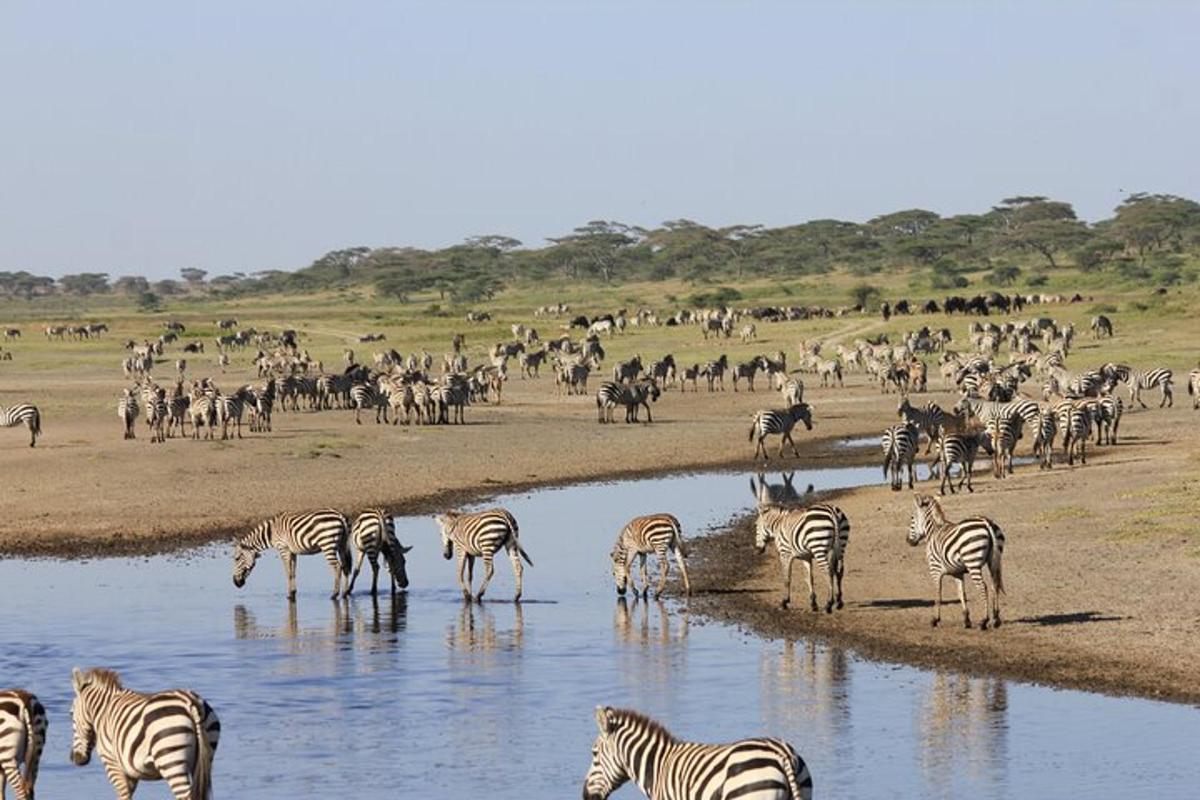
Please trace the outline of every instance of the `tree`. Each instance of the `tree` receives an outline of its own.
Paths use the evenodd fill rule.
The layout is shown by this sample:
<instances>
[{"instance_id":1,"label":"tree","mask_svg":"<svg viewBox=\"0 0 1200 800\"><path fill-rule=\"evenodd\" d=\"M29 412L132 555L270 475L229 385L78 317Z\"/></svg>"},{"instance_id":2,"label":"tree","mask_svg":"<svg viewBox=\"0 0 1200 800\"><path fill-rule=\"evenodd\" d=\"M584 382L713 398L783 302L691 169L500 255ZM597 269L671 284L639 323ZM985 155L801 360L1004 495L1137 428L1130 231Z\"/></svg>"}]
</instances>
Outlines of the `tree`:
<instances>
[{"instance_id":1,"label":"tree","mask_svg":"<svg viewBox=\"0 0 1200 800\"><path fill-rule=\"evenodd\" d=\"M549 240L556 244L567 245L584 266L600 276L605 283L611 282L619 265L623 251L642 241L647 232L641 228L614 221L594 220L575 228L572 234L556 239Z\"/></svg>"},{"instance_id":2,"label":"tree","mask_svg":"<svg viewBox=\"0 0 1200 800\"><path fill-rule=\"evenodd\" d=\"M202 285L207 275L207 271L202 269L191 267L180 268L180 274L184 281L191 287L198 287Z\"/></svg>"},{"instance_id":3,"label":"tree","mask_svg":"<svg viewBox=\"0 0 1200 800\"><path fill-rule=\"evenodd\" d=\"M126 295L135 295L145 291L148 291L150 287L147 279L140 276L122 276L113 283L113 290Z\"/></svg>"},{"instance_id":4,"label":"tree","mask_svg":"<svg viewBox=\"0 0 1200 800\"><path fill-rule=\"evenodd\" d=\"M182 293L182 287L177 280L165 279L154 283L152 289L157 294L161 296L172 296Z\"/></svg>"},{"instance_id":5,"label":"tree","mask_svg":"<svg viewBox=\"0 0 1200 800\"><path fill-rule=\"evenodd\" d=\"M914 237L920 235L940 221L941 217L934 212L920 209L910 209L879 216L869 221L868 226L886 238L902 237Z\"/></svg>"},{"instance_id":6,"label":"tree","mask_svg":"<svg viewBox=\"0 0 1200 800\"><path fill-rule=\"evenodd\" d=\"M1087 226L1078 220L1071 205L1065 202L1053 201L1041 196L1020 196L1006 199L993 209L993 216L999 219L1007 247L1035 251L1044 257L1052 268L1057 267L1055 254L1079 245L1089 238Z\"/></svg>"},{"instance_id":7,"label":"tree","mask_svg":"<svg viewBox=\"0 0 1200 800\"><path fill-rule=\"evenodd\" d=\"M850 291L851 298L857 306L868 309L874 304L878 302L882 295L880 289L876 286L864 283L860 283L852 288Z\"/></svg>"},{"instance_id":8,"label":"tree","mask_svg":"<svg viewBox=\"0 0 1200 800\"><path fill-rule=\"evenodd\" d=\"M987 275L987 279L992 283L1003 286L1007 286L1012 284L1018 279L1021 274L1021 269L1014 265L1000 265L991 270Z\"/></svg>"},{"instance_id":9,"label":"tree","mask_svg":"<svg viewBox=\"0 0 1200 800\"><path fill-rule=\"evenodd\" d=\"M159 310L160 306L160 298L154 293L150 291L145 291L138 294L137 303L139 309L144 312L154 312Z\"/></svg>"},{"instance_id":10,"label":"tree","mask_svg":"<svg viewBox=\"0 0 1200 800\"><path fill-rule=\"evenodd\" d=\"M1118 207L1111 223L1111 230L1130 249L1135 250L1143 259L1148 252L1170 246L1181 247L1184 231L1200 229L1200 203L1171 195L1138 193L1130 196Z\"/></svg>"},{"instance_id":11,"label":"tree","mask_svg":"<svg viewBox=\"0 0 1200 800\"><path fill-rule=\"evenodd\" d=\"M61 276L58 282L66 293L79 296L85 296L107 292L109 289L107 273L81 273Z\"/></svg>"}]
</instances>

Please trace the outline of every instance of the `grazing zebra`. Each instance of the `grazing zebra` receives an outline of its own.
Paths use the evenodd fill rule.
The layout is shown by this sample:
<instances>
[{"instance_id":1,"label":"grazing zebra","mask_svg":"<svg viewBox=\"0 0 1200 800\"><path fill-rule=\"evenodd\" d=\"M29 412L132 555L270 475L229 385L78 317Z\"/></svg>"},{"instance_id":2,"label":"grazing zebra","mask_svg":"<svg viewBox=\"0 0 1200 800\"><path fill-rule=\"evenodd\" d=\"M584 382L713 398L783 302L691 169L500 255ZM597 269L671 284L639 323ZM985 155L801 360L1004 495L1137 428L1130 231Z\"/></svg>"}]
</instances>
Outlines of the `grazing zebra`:
<instances>
[{"instance_id":1,"label":"grazing zebra","mask_svg":"<svg viewBox=\"0 0 1200 800\"><path fill-rule=\"evenodd\" d=\"M789 408L801 404L803 401L804 385L802 380L798 377L785 378L779 390L783 397L785 403Z\"/></svg>"},{"instance_id":2,"label":"grazing zebra","mask_svg":"<svg viewBox=\"0 0 1200 800\"><path fill-rule=\"evenodd\" d=\"M1193 410L1200 408L1200 367L1189 371L1188 386L1188 392L1193 398Z\"/></svg>"},{"instance_id":3,"label":"grazing zebra","mask_svg":"<svg viewBox=\"0 0 1200 800\"><path fill-rule=\"evenodd\" d=\"M595 711L599 734L593 745L591 763L583 785L583 800L605 800L631 779L646 796L655 800L692 800L696 798L725 798L741 800L811 800L813 785L811 775L803 759L784 741L771 738L746 739L724 745L710 745L680 741L658 723L637 712L603 706Z\"/></svg>"},{"instance_id":4,"label":"grazing zebra","mask_svg":"<svg viewBox=\"0 0 1200 800\"><path fill-rule=\"evenodd\" d=\"M654 599L659 599L664 591L670 568L668 553L673 554L682 575L686 594L690 596L690 584L685 562L687 551L682 534L679 520L671 514L661 513L633 518L623 527L611 552L612 568L618 594L624 597L628 585L632 587L634 595L638 594L637 585L632 576L632 563L635 557L639 560L642 580L642 596L648 596L649 582L647 571L647 556L651 553L656 554L659 561L659 580Z\"/></svg>"},{"instance_id":5,"label":"grazing zebra","mask_svg":"<svg viewBox=\"0 0 1200 800\"><path fill-rule=\"evenodd\" d=\"M792 566L796 559L805 563L811 611L818 610L813 578L814 565L822 570L828 579L829 597L825 607L826 613L831 613L835 605L839 609L843 608L842 585L844 570L844 559L850 533L850 522L840 508L827 504L817 504L804 508L791 508L765 504L760 497L756 525L755 546L759 553L765 552L768 542L774 540L782 570L782 588L781 607L787 608L790 603Z\"/></svg>"},{"instance_id":6,"label":"grazing zebra","mask_svg":"<svg viewBox=\"0 0 1200 800\"><path fill-rule=\"evenodd\" d=\"M1162 393L1159 408L1173 406L1173 373L1170 369L1158 368L1142 371L1125 369L1117 373L1122 380L1128 383L1130 395L1130 404L1137 403L1144 409L1148 408L1141 398L1141 392L1158 387Z\"/></svg>"},{"instance_id":7,"label":"grazing zebra","mask_svg":"<svg viewBox=\"0 0 1200 800\"><path fill-rule=\"evenodd\" d=\"M394 520L391 515L380 509L369 509L358 515L352 527L350 536L358 555L346 593L351 594L365 559L369 561L373 572L371 594L376 596L379 571L378 559L381 552L387 562L391 579L391 590L394 595L397 588L406 589L408 585L405 554L413 548L401 546L395 535Z\"/></svg>"},{"instance_id":8,"label":"grazing zebra","mask_svg":"<svg viewBox=\"0 0 1200 800\"><path fill-rule=\"evenodd\" d=\"M808 404L799 403L786 410L760 410L754 415L749 432L749 441L757 441L754 457L757 458L760 452L765 461L769 459L765 445L766 436L777 434L781 436L778 456L783 457L785 444L791 444L795 457L799 457L798 449L792 437L791 433L797 422L803 422L807 430L811 430L813 426L811 408Z\"/></svg>"},{"instance_id":9,"label":"grazing zebra","mask_svg":"<svg viewBox=\"0 0 1200 800\"><path fill-rule=\"evenodd\" d=\"M1021 435L1021 417L998 415L989 419L985 426L986 433L991 442L994 478L1002 478L1013 473L1013 456L1017 442Z\"/></svg>"},{"instance_id":10,"label":"grazing zebra","mask_svg":"<svg viewBox=\"0 0 1200 800\"><path fill-rule=\"evenodd\" d=\"M235 541L234 555L233 584L241 588L255 565L260 553L269 548L274 548L280 555L287 577L287 596L290 601L296 597L296 556L323 553L334 574L334 585L332 597L336 598L340 592L343 575L349 577L352 561L349 545L349 524L345 516L332 508L302 513L281 513L258 524L247 534Z\"/></svg>"},{"instance_id":11,"label":"grazing zebra","mask_svg":"<svg viewBox=\"0 0 1200 800\"><path fill-rule=\"evenodd\" d=\"M956 522L947 519L937 499L930 495L916 494L914 498L914 511L907 538L908 545L915 546L925 539L928 566L931 576L938 586L935 616L930 620L933 626L940 624L943 580L948 575L958 582L965 627L972 627L965 589L965 579L969 575L983 596L985 608L981 629L987 630L990 618L995 627L1000 627L999 594L1003 593L1001 561L1005 540L1004 533L994 521L985 517L972 517ZM992 588L990 595L983 573L985 566L991 578Z\"/></svg>"},{"instance_id":12,"label":"grazing zebra","mask_svg":"<svg viewBox=\"0 0 1200 800\"><path fill-rule=\"evenodd\" d=\"M625 406L625 423L634 423L638 421L640 407L645 407L647 415L647 423L652 422L650 403L656 402L661 393L655 382L648 380L643 380L631 386L627 386L609 381L603 382L597 391L596 400L599 423L614 423L614 410L618 405Z\"/></svg>"},{"instance_id":13,"label":"grazing zebra","mask_svg":"<svg viewBox=\"0 0 1200 800\"><path fill-rule=\"evenodd\" d=\"M914 461L919 445L919 430L908 422L888 427L883 433L881 439L881 448L884 456L883 467L884 477L889 480L892 491L900 491L902 487L904 468L907 467L908 481L908 488L912 489L915 477Z\"/></svg>"},{"instance_id":14,"label":"grazing zebra","mask_svg":"<svg viewBox=\"0 0 1200 800\"><path fill-rule=\"evenodd\" d=\"M123 393L117 404L117 417L122 420L124 427L124 440L136 439L135 424L139 411L138 399L131 389L123 389Z\"/></svg>"},{"instance_id":15,"label":"grazing zebra","mask_svg":"<svg viewBox=\"0 0 1200 800\"><path fill-rule=\"evenodd\" d=\"M84 672L76 668L73 672L74 698L72 707L73 729L71 756L77 766L89 763L93 747L98 751L106 772L119 800L131 798L140 780L165 780L175 800L209 800L212 796L211 778L213 761L220 737L220 722L212 707L196 693L181 688L147 695L124 688L118 675L110 670L94 669Z\"/></svg>"},{"instance_id":16,"label":"grazing zebra","mask_svg":"<svg viewBox=\"0 0 1200 800\"><path fill-rule=\"evenodd\" d=\"M1039 469L1053 469L1053 447L1057 432L1057 422L1053 409L1047 408L1041 410L1037 419L1034 424L1035 437L1033 447L1034 455L1039 458Z\"/></svg>"},{"instance_id":17,"label":"grazing zebra","mask_svg":"<svg viewBox=\"0 0 1200 800\"><path fill-rule=\"evenodd\" d=\"M931 402L920 408L911 405L907 396L903 396L898 408L898 416L908 424L916 427L920 430L925 432L928 438L926 454L930 452L934 441L938 438L946 417L944 410L937 403Z\"/></svg>"},{"instance_id":18,"label":"grazing zebra","mask_svg":"<svg viewBox=\"0 0 1200 800\"><path fill-rule=\"evenodd\" d=\"M15 427L23 422L31 434L30 447L35 447L37 438L41 435L41 414L36 406L26 403L20 403L10 407L0 407L0 428Z\"/></svg>"},{"instance_id":19,"label":"grazing zebra","mask_svg":"<svg viewBox=\"0 0 1200 800\"><path fill-rule=\"evenodd\" d=\"M1090 435L1091 417L1085 408L1068 400L1060 403L1055 407L1055 411L1057 426L1063 437L1063 451L1067 458L1069 465L1073 465L1076 449L1082 463L1086 464L1086 443Z\"/></svg>"},{"instance_id":20,"label":"grazing zebra","mask_svg":"<svg viewBox=\"0 0 1200 800\"><path fill-rule=\"evenodd\" d=\"M474 599L480 603L494 572L493 560L496 552L502 547L507 551L514 570L516 587L514 601L519 603L523 590L523 571L521 559L533 567L532 562L519 543L517 522L511 513L504 509L498 508L474 513L451 511L434 517L440 529L444 558L448 560L457 554L459 582L465 601L470 602L475 557L481 557L485 568L484 578Z\"/></svg>"},{"instance_id":21,"label":"grazing zebra","mask_svg":"<svg viewBox=\"0 0 1200 800\"><path fill-rule=\"evenodd\" d=\"M973 466L977 452L981 447L991 455L993 449L982 431L977 430L967 433L945 433L938 439L938 461L941 473L940 493L944 495L948 485L953 495L956 486L950 477L951 466L958 464L960 471L957 489L962 490L964 481L968 492L973 492L972 478Z\"/></svg>"},{"instance_id":22,"label":"grazing zebra","mask_svg":"<svg viewBox=\"0 0 1200 800\"><path fill-rule=\"evenodd\" d=\"M47 719L44 707L33 694L20 689L0 690L0 799L5 795L4 784L12 787L18 800L32 800L47 729ZM20 773L23 764L24 774Z\"/></svg>"},{"instance_id":23,"label":"grazing zebra","mask_svg":"<svg viewBox=\"0 0 1200 800\"><path fill-rule=\"evenodd\" d=\"M1090 327L1093 334L1093 338L1109 337L1113 337L1113 327L1111 322L1105 315L1099 315L1092 318Z\"/></svg>"}]
</instances>

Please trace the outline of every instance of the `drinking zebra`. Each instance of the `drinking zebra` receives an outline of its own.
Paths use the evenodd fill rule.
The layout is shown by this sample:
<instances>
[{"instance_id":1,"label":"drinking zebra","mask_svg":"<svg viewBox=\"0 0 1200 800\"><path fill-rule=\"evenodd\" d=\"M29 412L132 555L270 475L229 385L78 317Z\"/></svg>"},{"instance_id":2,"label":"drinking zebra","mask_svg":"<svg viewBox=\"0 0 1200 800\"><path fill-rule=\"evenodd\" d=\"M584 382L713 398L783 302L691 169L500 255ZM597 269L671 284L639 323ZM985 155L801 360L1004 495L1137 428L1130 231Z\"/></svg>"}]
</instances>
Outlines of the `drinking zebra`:
<instances>
[{"instance_id":1,"label":"drinking zebra","mask_svg":"<svg viewBox=\"0 0 1200 800\"><path fill-rule=\"evenodd\" d=\"M404 589L408 586L405 554L413 548L401 546L395 535L394 518L382 509L369 509L358 515L353 524L350 536L358 555L346 593L351 593L365 560L369 561L372 571L372 596L376 596L379 571L378 556L382 553L389 569L392 594L397 588Z\"/></svg>"},{"instance_id":2,"label":"drinking zebra","mask_svg":"<svg viewBox=\"0 0 1200 800\"><path fill-rule=\"evenodd\" d=\"M124 428L124 439L128 440L136 438L135 427L136 419L139 413L139 406L138 399L129 388L125 388L118 402L117 407L118 418L122 420Z\"/></svg>"},{"instance_id":3,"label":"drinking zebra","mask_svg":"<svg viewBox=\"0 0 1200 800\"><path fill-rule=\"evenodd\" d=\"M0 406L0 428L14 427L20 424L24 423L30 433L30 448L35 447L37 438L41 435L41 414L36 406L28 403L22 403L6 408Z\"/></svg>"},{"instance_id":4,"label":"drinking zebra","mask_svg":"<svg viewBox=\"0 0 1200 800\"><path fill-rule=\"evenodd\" d=\"M293 600L296 595L296 560L298 555L312 555L321 552L333 571L334 585L332 597L336 598L340 592L343 576L349 576L352 567L349 545L349 524L345 516L332 508L302 513L281 513L258 524L247 534L235 541L234 554L233 584L241 588L255 565L260 553L269 548L274 548L279 554L286 572L288 600Z\"/></svg>"},{"instance_id":5,"label":"drinking zebra","mask_svg":"<svg viewBox=\"0 0 1200 800\"><path fill-rule=\"evenodd\" d=\"M1017 416L996 415L986 423L985 429L992 446L993 469L994 477L999 479L1013 473L1013 456L1017 442L1021 435L1021 418Z\"/></svg>"},{"instance_id":6,"label":"drinking zebra","mask_svg":"<svg viewBox=\"0 0 1200 800\"><path fill-rule=\"evenodd\" d=\"M942 426L945 422L946 414L938 404L931 402L920 408L911 405L907 396L903 396L898 408L898 416L908 424L917 427L919 431L924 431L928 438L926 454L930 452L934 441L939 437Z\"/></svg>"},{"instance_id":7,"label":"drinking zebra","mask_svg":"<svg viewBox=\"0 0 1200 800\"><path fill-rule=\"evenodd\" d=\"M801 403L784 410L760 410L754 415L749 432L749 441L757 440L754 458L758 458L760 451L765 461L769 459L765 445L766 436L780 434L779 458L784 456L784 444L790 444L796 457L799 457L798 449L792 437L791 433L797 422L803 422L807 430L812 430L813 426L811 408L808 404Z\"/></svg>"},{"instance_id":8,"label":"drinking zebra","mask_svg":"<svg viewBox=\"0 0 1200 800\"><path fill-rule=\"evenodd\" d=\"M908 545L915 546L926 540L927 561L931 576L938 586L935 614L930 623L934 626L940 624L943 580L948 575L958 582L965 627L972 627L965 589L965 581L968 575L984 597L985 611L981 629L986 630L990 619L996 628L1000 626L999 594L1003 593L1001 562L1005 539L1002 529L991 519L980 516L953 521L947 519L937 499L930 495L916 494L914 498L914 510L907 537ZM984 578L985 566L991 579L992 589L990 593Z\"/></svg>"},{"instance_id":9,"label":"drinking zebra","mask_svg":"<svg viewBox=\"0 0 1200 800\"><path fill-rule=\"evenodd\" d=\"M0 690L0 799L4 796L5 783L13 789L18 800L32 800L47 729L47 719L44 707L35 695L20 689Z\"/></svg>"},{"instance_id":10,"label":"drinking zebra","mask_svg":"<svg viewBox=\"0 0 1200 800\"><path fill-rule=\"evenodd\" d=\"M605 800L631 779L646 796L655 800L691 800L695 798L737 798L741 800L812 800L813 782L806 764L790 745L780 739L766 738L745 739L728 744L712 745L680 741L657 722L637 712L603 706L595 711L599 733L593 745L591 763L583 785L583 800Z\"/></svg>"},{"instance_id":11,"label":"drinking zebra","mask_svg":"<svg viewBox=\"0 0 1200 800\"><path fill-rule=\"evenodd\" d=\"M118 800L131 798L139 782L146 780L165 780L175 800L210 800L213 759L220 739L220 722L212 707L196 693L181 688L147 695L124 688L118 675L106 669L94 669L84 672L76 668L73 672L74 698L72 707L73 733L71 756L75 765L84 766L89 762L93 748L97 750Z\"/></svg>"},{"instance_id":12,"label":"drinking zebra","mask_svg":"<svg viewBox=\"0 0 1200 800\"><path fill-rule=\"evenodd\" d=\"M618 595L625 595L627 586L631 586L634 594L638 595L638 589L632 575L632 563L635 557L639 560L642 582L642 596L648 596L649 582L647 571L647 555L655 553L659 562L659 581L655 594L656 601L662 596L670 570L668 553L673 555L681 572L686 594L690 596L690 585L685 562L687 551L683 538L679 520L671 514L660 513L633 518L623 527L611 552L612 568Z\"/></svg>"},{"instance_id":13,"label":"drinking zebra","mask_svg":"<svg viewBox=\"0 0 1200 800\"><path fill-rule=\"evenodd\" d=\"M955 491L955 486L950 477L951 466L958 464L960 471L957 489L961 491L965 482L968 491L973 492L972 478L973 466L977 452L981 447L991 455L993 448L982 431L975 430L967 433L945 433L939 438L937 456L941 474L940 493L944 495L948 485L952 495Z\"/></svg>"},{"instance_id":14,"label":"drinking zebra","mask_svg":"<svg viewBox=\"0 0 1200 800\"><path fill-rule=\"evenodd\" d=\"M1113 337L1113 327L1111 321L1104 315L1098 315L1092 318L1090 326L1094 338Z\"/></svg>"},{"instance_id":15,"label":"drinking zebra","mask_svg":"<svg viewBox=\"0 0 1200 800\"><path fill-rule=\"evenodd\" d=\"M883 467L884 478L889 480L892 491L900 491L902 487L904 470L907 466L908 488L913 488L915 477L914 461L918 447L919 433L916 427L908 423L887 427L881 437L881 448L884 456Z\"/></svg>"},{"instance_id":16,"label":"drinking zebra","mask_svg":"<svg viewBox=\"0 0 1200 800\"><path fill-rule=\"evenodd\" d=\"M843 608L842 581L844 570L844 559L850 533L850 522L840 508L827 504L817 504L807 507L791 508L767 504L760 496L756 524L755 546L759 553L765 552L768 542L775 541L782 570L782 590L781 607L786 608L790 605L792 565L795 560L801 560L805 564L811 611L818 610L813 578L814 565L825 573L829 587L829 597L825 607L826 613L831 613L834 607Z\"/></svg>"},{"instance_id":17,"label":"drinking zebra","mask_svg":"<svg viewBox=\"0 0 1200 800\"><path fill-rule=\"evenodd\" d=\"M472 600L471 587L475 557L482 558L485 570L483 581L474 599L481 603L485 591L494 573L493 559L496 552L502 547L506 550L513 566L516 586L514 602L519 602L523 591L523 571L521 559L533 567L532 562L519 543L517 522L511 513L501 507L474 513L451 511L435 516L435 520L439 527L442 541L444 558L448 560L457 554L458 578L465 602Z\"/></svg>"},{"instance_id":18,"label":"drinking zebra","mask_svg":"<svg viewBox=\"0 0 1200 800\"><path fill-rule=\"evenodd\" d=\"M652 422L650 403L656 402L661 393L656 384L649 380L643 380L629 386L609 381L603 382L597 391L596 400L599 423L614 423L614 410L619 405L625 407L625 423L638 423L639 407L645 407L647 415L647 423Z\"/></svg>"}]
</instances>

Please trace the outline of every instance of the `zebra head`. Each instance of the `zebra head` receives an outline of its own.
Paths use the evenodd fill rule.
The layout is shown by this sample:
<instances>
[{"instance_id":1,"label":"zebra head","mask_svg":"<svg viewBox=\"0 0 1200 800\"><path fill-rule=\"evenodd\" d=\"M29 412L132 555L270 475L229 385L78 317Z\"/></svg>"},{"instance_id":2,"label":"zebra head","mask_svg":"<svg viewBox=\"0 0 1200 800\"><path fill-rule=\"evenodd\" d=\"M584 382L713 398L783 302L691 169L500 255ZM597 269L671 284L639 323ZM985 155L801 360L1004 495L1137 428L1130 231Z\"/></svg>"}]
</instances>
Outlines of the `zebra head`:
<instances>
[{"instance_id":1,"label":"zebra head","mask_svg":"<svg viewBox=\"0 0 1200 800\"><path fill-rule=\"evenodd\" d=\"M760 500L760 505L755 527L755 548L760 554L765 552L768 544L776 535L774 521L779 509L766 506L765 500Z\"/></svg>"},{"instance_id":2,"label":"zebra head","mask_svg":"<svg viewBox=\"0 0 1200 800\"><path fill-rule=\"evenodd\" d=\"M397 543L395 547L388 543L385 547L385 556L391 573L396 584L399 588L406 589L409 584L406 567L406 561L405 554L411 550L413 546L405 547Z\"/></svg>"},{"instance_id":3,"label":"zebra head","mask_svg":"<svg viewBox=\"0 0 1200 800\"><path fill-rule=\"evenodd\" d=\"M801 403L789 409L793 420L800 421L804 423L806 430L811 431L813 427L812 414L812 407L806 403Z\"/></svg>"},{"instance_id":4,"label":"zebra head","mask_svg":"<svg viewBox=\"0 0 1200 800\"><path fill-rule=\"evenodd\" d=\"M938 507L936 499L930 495L914 493L914 511L906 539L909 545L916 546L930 534L936 516L934 509Z\"/></svg>"},{"instance_id":5,"label":"zebra head","mask_svg":"<svg viewBox=\"0 0 1200 800\"><path fill-rule=\"evenodd\" d=\"M93 711L84 695L84 690L93 683L93 675L91 671L85 673L78 668L73 668L74 697L72 708L73 731L71 753L71 761L78 766L83 766L89 763L96 738L93 716Z\"/></svg>"},{"instance_id":6,"label":"zebra head","mask_svg":"<svg viewBox=\"0 0 1200 800\"><path fill-rule=\"evenodd\" d=\"M234 565L232 579L235 587L240 588L244 585L248 576L255 566L260 550L243 539L235 542ZM268 523L262 523L247 538L254 537Z\"/></svg>"},{"instance_id":7,"label":"zebra head","mask_svg":"<svg viewBox=\"0 0 1200 800\"><path fill-rule=\"evenodd\" d=\"M599 732L592 748L591 764L585 779L582 794L583 800L604 800L629 780L630 776L622 760L616 733L620 721L616 711L608 706L597 707L595 714Z\"/></svg>"},{"instance_id":8,"label":"zebra head","mask_svg":"<svg viewBox=\"0 0 1200 800\"><path fill-rule=\"evenodd\" d=\"M447 561L453 557L453 544L452 533L458 516L458 512L447 512L434 516L435 521L439 527L443 550L443 556Z\"/></svg>"},{"instance_id":9,"label":"zebra head","mask_svg":"<svg viewBox=\"0 0 1200 800\"><path fill-rule=\"evenodd\" d=\"M629 579L629 564L627 554L624 548L618 545L611 551L610 555L612 566L612 572L616 586L616 590L619 596L623 597L626 593Z\"/></svg>"}]
</instances>

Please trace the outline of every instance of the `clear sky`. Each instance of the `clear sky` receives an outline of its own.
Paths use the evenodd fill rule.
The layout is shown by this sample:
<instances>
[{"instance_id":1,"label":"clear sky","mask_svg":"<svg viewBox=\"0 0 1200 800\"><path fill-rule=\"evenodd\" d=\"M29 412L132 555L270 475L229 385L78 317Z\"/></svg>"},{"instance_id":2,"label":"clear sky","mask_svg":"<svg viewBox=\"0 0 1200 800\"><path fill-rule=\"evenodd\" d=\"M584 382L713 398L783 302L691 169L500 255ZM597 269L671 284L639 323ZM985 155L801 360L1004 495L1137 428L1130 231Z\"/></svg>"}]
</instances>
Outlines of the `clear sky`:
<instances>
[{"instance_id":1,"label":"clear sky","mask_svg":"<svg viewBox=\"0 0 1200 800\"><path fill-rule=\"evenodd\" d=\"M442 246L475 234L505 233L533 245L596 217L650 226L683 216L714 225L753 221L777 225L824 217L864 220L887 211L920 206L944 213L984 211L1004 196L1032 192L1070 201L1089 220L1108 214L1126 192L1146 190L1200 197L1200 3L1112 2L570 2L302 2L298 0L63 2L8 0L0 13L0 267L46 274L91 270L169 278L188 265L220 273L303 266L327 250L352 244Z\"/></svg>"}]
</instances>

